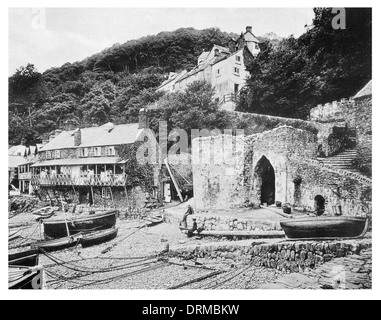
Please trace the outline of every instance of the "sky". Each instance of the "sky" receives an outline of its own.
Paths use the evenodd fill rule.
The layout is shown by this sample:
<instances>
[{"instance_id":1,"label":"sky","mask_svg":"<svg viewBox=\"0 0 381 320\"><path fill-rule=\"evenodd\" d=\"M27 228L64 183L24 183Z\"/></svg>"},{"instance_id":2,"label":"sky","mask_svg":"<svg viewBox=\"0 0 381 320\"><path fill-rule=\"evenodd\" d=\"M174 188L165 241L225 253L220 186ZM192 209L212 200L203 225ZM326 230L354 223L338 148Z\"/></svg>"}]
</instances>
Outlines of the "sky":
<instances>
[{"instance_id":1,"label":"sky","mask_svg":"<svg viewBox=\"0 0 381 320\"><path fill-rule=\"evenodd\" d=\"M217 27L223 31L239 33L245 30L245 26L252 26L254 34L259 36L269 32L273 32L283 37L291 35L298 36L304 32L304 26L312 23L313 13L312 8L199 8L46 8L10 8L8 12L9 22L9 57L8 72L10 76L20 67L32 62L40 73L52 67L58 67L66 63L80 61L87 57L115 44L149 35L154 35L162 31L172 31L182 27L191 27L198 29Z\"/></svg>"}]
</instances>

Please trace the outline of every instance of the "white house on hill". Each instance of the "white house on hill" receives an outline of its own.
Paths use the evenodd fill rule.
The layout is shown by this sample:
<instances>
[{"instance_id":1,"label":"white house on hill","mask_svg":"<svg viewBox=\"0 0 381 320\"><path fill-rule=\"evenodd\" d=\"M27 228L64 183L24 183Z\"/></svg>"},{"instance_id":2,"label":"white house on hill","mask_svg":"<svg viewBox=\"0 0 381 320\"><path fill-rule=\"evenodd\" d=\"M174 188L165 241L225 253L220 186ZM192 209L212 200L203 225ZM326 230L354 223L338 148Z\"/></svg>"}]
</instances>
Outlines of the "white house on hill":
<instances>
[{"instance_id":1,"label":"white house on hill","mask_svg":"<svg viewBox=\"0 0 381 320\"><path fill-rule=\"evenodd\" d=\"M237 95L244 86L249 75L244 64L244 50L246 50L254 57L260 52L259 45L260 41L252 32L252 27L247 27L246 32L242 34L237 40L232 38L229 42L229 48L216 45L215 44L210 52L202 52L198 58L198 64L190 71L184 70L177 73L170 73L169 78L160 85L157 91L162 91L171 92L179 90L183 90L191 83L198 80L204 80L212 84L216 91L215 97L219 104L221 110L225 110L234 111L237 99Z\"/></svg>"}]
</instances>

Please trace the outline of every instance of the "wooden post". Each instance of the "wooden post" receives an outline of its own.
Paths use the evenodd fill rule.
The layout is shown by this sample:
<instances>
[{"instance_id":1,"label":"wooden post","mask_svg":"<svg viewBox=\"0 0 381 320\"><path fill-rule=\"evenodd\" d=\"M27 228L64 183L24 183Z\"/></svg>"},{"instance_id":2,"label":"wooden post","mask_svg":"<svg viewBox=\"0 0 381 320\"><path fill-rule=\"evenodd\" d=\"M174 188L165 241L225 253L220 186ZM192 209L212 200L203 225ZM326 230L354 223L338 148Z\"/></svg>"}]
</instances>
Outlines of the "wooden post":
<instances>
[{"instance_id":1,"label":"wooden post","mask_svg":"<svg viewBox=\"0 0 381 320\"><path fill-rule=\"evenodd\" d=\"M114 206L115 209L116 207L113 196L112 188L110 187L109 186L111 196L112 202Z\"/></svg>"},{"instance_id":2,"label":"wooden post","mask_svg":"<svg viewBox=\"0 0 381 320\"><path fill-rule=\"evenodd\" d=\"M168 163L167 159L165 159L164 162L167 168L171 178L173 182L179 197L181 202L184 202L183 198L181 194L181 191L174 176L170 167Z\"/></svg>"},{"instance_id":3,"label":"wooden post","mask_svg":"<svg viewBox=\"0 0 381 320\"><path fill-rule=\"evenodd\" d=\"M90 185L92 200L94 206L94 196L93 187Z\"/></svg>"},{"instance_id":4,"label":"wooden post","mask_svg":"<svg viewBox=\"0 0 381 320\"><path fill-rule=\"evenodd\" d=\"M127 203L127 207L129 207L129 201L127 188L125 185L124 189L125 188L126 197Z\"/></svg>"}]
</instances>

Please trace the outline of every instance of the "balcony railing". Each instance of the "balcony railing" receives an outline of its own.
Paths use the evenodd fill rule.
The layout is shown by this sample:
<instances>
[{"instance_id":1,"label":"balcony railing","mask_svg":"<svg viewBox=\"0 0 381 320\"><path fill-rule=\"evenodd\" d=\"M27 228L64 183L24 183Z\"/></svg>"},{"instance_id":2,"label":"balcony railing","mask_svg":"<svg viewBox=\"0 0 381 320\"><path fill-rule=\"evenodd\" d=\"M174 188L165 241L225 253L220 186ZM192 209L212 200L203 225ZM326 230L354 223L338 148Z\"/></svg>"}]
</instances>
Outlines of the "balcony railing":
<instances>
[{"instance_id":1,"label":"balcony railing","mask_svg":"<svg viewBox=\"0 0 381 320\"><path fill-rule=\"evenodd\" d=\"M31 172L28 172L24 173L19 173L18 177L20 181L21 180L31 180L32 176Z\"/></svg>"},{"instance_id":2,"label":"balcony railing","mask_svg":"<svg viewBox=\"0 0 381 320\"><path fill-rule=\"evenodd\" d=\"M77 175L60 174L56 175L45 176L37 175L32 176L32 185L49 186L71 186L69 185L78 186L126 186L127 178L126 174L115 174L107 175L103 174L91 175Z\"/></svg>"}]
</instances>

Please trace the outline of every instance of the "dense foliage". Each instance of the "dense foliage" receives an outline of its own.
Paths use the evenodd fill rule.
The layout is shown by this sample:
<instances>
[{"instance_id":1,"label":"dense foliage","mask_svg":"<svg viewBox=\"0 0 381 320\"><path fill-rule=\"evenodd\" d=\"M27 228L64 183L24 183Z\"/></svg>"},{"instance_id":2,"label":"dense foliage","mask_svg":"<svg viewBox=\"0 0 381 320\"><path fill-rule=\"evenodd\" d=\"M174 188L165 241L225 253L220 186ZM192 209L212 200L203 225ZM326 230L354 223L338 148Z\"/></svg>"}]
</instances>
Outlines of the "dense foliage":
<instances>
[{"instance_id":1,"label":"dense foliage","mask_svg":"<svg viewBox=\"0 0 381 320\"><path fill-rule=\"evenodd\" d=\"M170 130L174 128L191 129L231 128L227 115L217 111L217 107L212 98L212 89L204 83L195 83L183 93L176 93L164 96L155 90L170 72L192 68L197 62L198 55L204 50L210 50L214 44L227 46L229 39L235 35L222 32L218 29L197 30L189 28L168 32L162 32L155 36L150 36L116 45L80 62L71 63L39 73L32 64L20 68L9 79L9 144L19 144L23 138L28 143L36 143L47 137L53 129L66 129L70 126L83 127L102 124L110 121L117 124L137 122L139 109L155 103L157 109L150 111L151 123L155 129L158 119L168 121ZM312 27L297 39L290 37L281 41L263 42L261 53L254 59L244 59L251 76L240 98L239 110L243 111L305 119L310 109L318 104L354 95L371 77L371 9L346 9L346 30L333 30L331 23L333 16L330 9L317 8Z\"/></svg>"},{"instance_id":2,"label":"dense foliage","mask_svg":"<svg viewBox=\"0 0 381 320\"><path fill-rule=\"evenodd\" d=\"M346 9L346 28L337 30L332 27L332 20L335 15L330 8L316 8L313 24L309 30L297 39L290 37L280 42L276 47L265 41L261 47L261 53L253 60L249 62L247 67L251 75L246 87L242 93L239 110L243 111L295 118L306 118L310 109L319 104L350 97L356 94L372 77L371 69L372 41L372 9L358 9L354 8Z\"/></svg>"},{"instance_id":3,"label":"dense foliage","mask_svg":"<svg viewBox=\"0 0 381 320\"><path fill-rule=\"evenodd\" d=\"M197 57L204 50L211 50L214 44L227 45L229 39L235 35L222 32L218 29L208 29L200 31L192 28L185 28L170 32L162 32L155 36L150 36L116 45L80 62L64 64L62 67L49 69L41 75L32 64L22 67L13 75L9 78L9 144L19 144L24 137L28 143L34 143L44 138L53 130L59 128L67 128L68 124L79 127L83 127L102 124L109 121L119 124L133 122L137 120L139 109L157 100L163 95L156 92L156 88L165 79L169 72L192 68L197 62Z\"/></svg>"}]
</instances>

